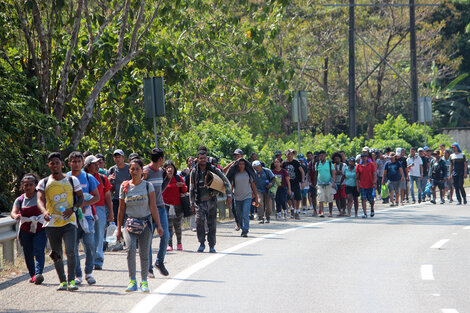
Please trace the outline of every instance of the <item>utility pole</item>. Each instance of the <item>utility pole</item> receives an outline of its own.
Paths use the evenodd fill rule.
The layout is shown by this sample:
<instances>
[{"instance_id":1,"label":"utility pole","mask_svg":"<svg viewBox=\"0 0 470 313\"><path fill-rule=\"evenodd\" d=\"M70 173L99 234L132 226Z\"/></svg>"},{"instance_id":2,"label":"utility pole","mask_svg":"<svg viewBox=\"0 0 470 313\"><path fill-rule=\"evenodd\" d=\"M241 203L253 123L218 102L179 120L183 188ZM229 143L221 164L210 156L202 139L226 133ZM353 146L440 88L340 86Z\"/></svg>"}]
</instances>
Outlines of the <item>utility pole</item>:
<instances>
[{"instance_id":1,"label":"utility pole","mask_svg":"<svg viewBox=\"0 0 470 313\"><path fill-rule=\"evenodd\" d=\"M348 108L349 114L349 135L350 139L356 137L356 97L355 74L355 4L354 0L350 0L349 13L349 104Z\"/></svg>"},{"instance_id":2,"label":"utility pole","mask_svg":"<svg viewBox=\"0 0 470 313\"><path fill-rule=\"evenodd\" d=\"M416 44L416 38L415 15L415 5L414 0L409 0L409 6L410 28L410 56L411 88L411 100L412 109L411 107L412 122L416 122L418 118L418 86L417 67Z\"/></svg>"}]
</instances>

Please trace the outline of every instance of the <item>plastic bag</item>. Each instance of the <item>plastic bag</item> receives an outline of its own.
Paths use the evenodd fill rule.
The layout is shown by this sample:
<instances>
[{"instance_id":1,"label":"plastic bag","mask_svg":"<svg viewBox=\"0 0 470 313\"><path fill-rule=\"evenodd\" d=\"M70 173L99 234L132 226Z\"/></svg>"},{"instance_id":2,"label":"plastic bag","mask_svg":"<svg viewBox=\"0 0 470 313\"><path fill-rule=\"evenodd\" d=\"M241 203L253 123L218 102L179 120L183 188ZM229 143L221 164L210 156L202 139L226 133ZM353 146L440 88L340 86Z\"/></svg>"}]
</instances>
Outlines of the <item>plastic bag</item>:
<instances>
[{"instance_id":1,"label":"plastic bag","mask_svg":"<svg viewBox=\"0 0 470 313\"><path fill-rule=\"evenodd\" d=\"M388 186L385 184L384 183L381 187L381 198L383 199L387 199L385 198L389 197L389 193Z\"/></svg>"}]
</instances>

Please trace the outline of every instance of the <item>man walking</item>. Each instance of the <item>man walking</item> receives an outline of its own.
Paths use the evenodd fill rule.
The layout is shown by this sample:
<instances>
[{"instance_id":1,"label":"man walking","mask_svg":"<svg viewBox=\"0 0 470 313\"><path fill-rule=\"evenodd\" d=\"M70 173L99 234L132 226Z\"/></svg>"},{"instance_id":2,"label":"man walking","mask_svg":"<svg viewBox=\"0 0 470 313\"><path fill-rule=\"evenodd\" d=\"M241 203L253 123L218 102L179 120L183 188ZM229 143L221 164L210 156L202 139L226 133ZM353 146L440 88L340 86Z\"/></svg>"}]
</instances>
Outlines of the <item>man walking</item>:
<instances>
[{"instance_id":1,"label":"man walking","mask_svg":"<svg viewBox=\"0 0 470 313\"><path fill-rule=\"evenodd\" d=\"M386 163L382 180L382 186L385 182L385 178L389 180L388 185L390 196L391 205L389 206L402 205L402 203L400 200L400 191L404 178L403 170L400 163L396 159L396 154L392 152L390 155L390 161ZM394 194L395 196L395 204L394 201Z\"/></svg>"},{"instance_id":2,"label":"man walking","mask_svg":"<svg viewBox=\"0 0 470 313\"><path fill-rule=\"evenodd\" d=\"M92 155L85 158L85 172L90 174L100 183L97 188L101 199L95 203L95 207L97 218L95 222L94 237L95 245L94 268L96 270L102 270L104 259L103 247L104 239L104 234L106 226L106 222L113 222L114 218L111 194L112 186L106 176L98 172L99 170L100 159Z\"/></svg>"},{"instance_id":3,"label":"man walking","mask_svg":"<svg viewBox=\"0 0 470 313\"><path fill-rule=\"evenodd\" d=\"M409 170L410 191L412 199L413 204L417 202L415 201L414 188L414 184L416 184L418 195L418 203L421 203L422 198L421 187L421 181L423 177L423 172L422 159L416 153L416 148L410 148L410 155L407 160L407 166Z\"/></svg>"},{"instance_id":4,"label":"man walking","mask_svg":"<svg viewBox=\"0 0 470 313\"><path fill-rule=\"evenodd\" d=\"M317 178L315 174L315 166L317 161L318 163L318 154L320 154L316 151L313 153L315 154L311 154L311 158L309 158L309 162L307 166L307 179L310 186L309 191L309 200L312 206L313 210L313 216L317 216ZM309 155L307 152L307 156Z\"/></svg>"},{"instance_id":5,"label":"man walking","mask_svg":"<svg viewBox=\"0 0 470 313\"><path fill-rule=\"evenodd\" d=\"M79 181L84 195L84 202L81 208L83 215L83 220L78 222L77 236L75 248L76 264L76 284L81 284L82 280L82 271L80 263L78 248L81 239L84 248L86 257L85 266L85 278L89 285L96 284L96 281L92 275L94 260L95 250L96 249L94 237L95 220L91 205L97 203L100 199L98 188L99 182L91 175L82 170L84 163L83 155L80 152L76 151L69 154L69 165L72 171L67 173L67 175L76 177Z\"/></svg>"},{"instance_id":6,"label":"man walking","mask_svg":"<svg viewBox=\"0 0 470 313\"><path fill-rule=\"evenodd\" d=\"M362 218L367 218L367 200L370 203L371 209L370 217L374 217L375 214L374 209L374 204L373 189L377 187L377 176L375 164L373 162L369 162L368 157L368 153L362 153L361 154L361 162L357 165L356 170L356 184L358 191L361 195L362 206L363 210L363 214Z\"/></svg>"},{"instance_id":7,"label":"man walking","mask_svg":"<svg viewBox=\"0 0 470 313\"><path fill-rule=\"evenodd\" d=\"M76 177L67 176L63 174L62 170L63 164L60 153L56 152L49 154L47 166L51 170L51 175L43 179L39 182L37 187L38 193L38 206L47 222L44 225L49 242L52 250L50 255L60 281L57 290L68 290L73 291L79 289L76 285L75 278L76 262L75 249L77 229L77 222L75 213L78 207L82 206L84 198L80 183ZM63 258L63 253L62 244L64 243L66 252L68 275L65 277Z\"/></svg>"},{"instance_id":8,"label":"man walking","mask_svg":"<svg viewBox=\"0 0 470 313\"><path fill-rule=\"evenodd\" d=\"M110 168L107 173L109 180L113 187L113 196L112 200L113 204L113 208L114 222L116 223L117 216L119 205L119 197L120 187L123 181L130 180L131 178L129 172L129 164L125 163L125 153L120 149L116 149L113 154L113 158L115 165Z\"/></svg>"},{"instance_id":9,"label":"man walking","mask_svg":"<svg viewBox=\"0 0 470 313\"><path fill-rule=\"evenodd\" d=\"M275 181L275 177L271 170L262 166L261 162L259 160L255 160L252 164L255 171L255 185L256 187L259 206L258 207L258 219L260 224L270 223L270 218L272 210L272 199L269 194L269 190L273 185Z\"/></svg>"},{"instance_id":10,"label":"man walking","mask_svg":"<svg viewBox=\"0 0 470 313\"><path fill-rule=\"evenodd\" d=\"M450 156L449 179L452 179L457 199L458 200L457 205L462 205L462 199L464 204L467 204L465 188L463 186L464 181L467 177L467 165L466 158L459 146L458 142L454 142L451 147L454 153Z\"/></svg>"},{"instance_id":11,"label":"man walking","mask_svg":"<svg viewBox=\"0 0 470 313\"><path fill-rule=\"evenodd\" d=\"M319 160L315 166L315 179L317 182L318 197L319 205L319 217L324 217L324 203L328 203L329 209L329 217L332 217L333 203L333 199L332 186L335 179L335 171L332 162L326 159L326 152L322 150L319 153Z\"/></svg>"},{"instance_id":12,"label":"man walking","mask_svg":"<svg viewBox=\"0 0 470 313\"><path fill-rule=\"evenodd\" d=\"M445 180L447 177L447 167L444 160L440 156L439 150L435 150L431 154L433 158L430 163L430 171L429 175L432 186L432 198L431 203L436 204L436 189L438 186L440 193L440 199L441 199L440 203L443 204L445 203Z\"/></svg>"},{"instance_id":13,"label":"man walking","mask_svg":"<svg viewBox=\"0 0 470 313\"><path fill-rule=\"evenodd\" d=\"M293 194L294 202L293 200L294 208L292 214L291 214L293 218L298 219L300 218L300 206L302 198L301 190L304 189L305 173L299 161L294 158L295 150L289 148L286 152L286 160L282 163L282 167L288 171L290 178L291 189Z\"/></svg>"},{"instance_id":14,"label":"man walking","mask_svg":"<svg viewBox=\"0 0 470 313\"><path fill-rule=\"evenodd\" d=\"M196 213L197 234L200 245L197 252L203 252L205 248L206 231L205 230L205 222L207 219L208 231L208 241L210 250L208 251L215 254L216 234L217 208L217 197L218 191L211 188L206 185L206 176L209 172L213 175L217 175L223 182L227 198L226 202L227 206L230 206L232 201L231 186L229 181L221 171L207 162L207 151L201 149L197 154L197 163L195 167L191 172L190 181L190 201L192 210Z\"/></svg>"},{"instance_id":15,"label":"man walking","mask_svg":"<svg viewBox=\"0 0 470 313\"><path fill-rule=\"evenodd\" d=\"M160 148L155 148L150 152L151 163L143 168L144 177L148 182L152 183L155 191L156 205L157 206L161 225L163 229L163 234L160 238L160 243L155 266L163 276L168 276L169 273L164 264L168 243L170 235L169 232L168 217L162 194L168 182L164 183L162 166L165 160L164 157L164 151ZM152 265L152 241L150 241L149 258L149 273L150 277L154 277ZM154 227L151 232L154 233Z\"/></svg>"}]
</instances>

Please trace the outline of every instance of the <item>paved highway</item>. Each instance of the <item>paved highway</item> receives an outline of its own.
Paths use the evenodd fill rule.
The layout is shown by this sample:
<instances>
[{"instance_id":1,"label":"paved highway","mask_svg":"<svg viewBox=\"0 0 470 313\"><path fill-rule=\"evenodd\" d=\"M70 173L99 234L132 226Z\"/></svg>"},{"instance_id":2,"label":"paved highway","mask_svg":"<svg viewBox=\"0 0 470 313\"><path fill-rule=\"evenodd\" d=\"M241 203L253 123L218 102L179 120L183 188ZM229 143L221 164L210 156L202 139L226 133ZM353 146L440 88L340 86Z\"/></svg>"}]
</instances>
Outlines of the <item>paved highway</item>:
<instances>
[{"instance_id":1,"label":"paved highway","mask_svg":"<svg viewBox=\"0 0 470 313\"><path fill-rule=\"evenodd\" d=\"M1 311L16 312L245 312L415 312L423 313L434 312L452 313L470 312L470 206L444 205L426 205L409 205L402 207L382 207L373 218L364 219L344 218L323 219L304 216L300 221L275 222L263 225L253 224L248 238L241 238L231 223L219 224L217 254L198 254L195 233L184 232L183 245L186 251L169 253L166 262L171 277L158 276L150 281L151 294L134 293L127 294L123 291L127 283L127 270L124 252L107 253L103 271L95 272L97 286L82 286L78 292L56 292L57 279L54 271L47 272L44 286L36 286L24 281L18 283L0 284Z\"/></svg>"}]
</instances>

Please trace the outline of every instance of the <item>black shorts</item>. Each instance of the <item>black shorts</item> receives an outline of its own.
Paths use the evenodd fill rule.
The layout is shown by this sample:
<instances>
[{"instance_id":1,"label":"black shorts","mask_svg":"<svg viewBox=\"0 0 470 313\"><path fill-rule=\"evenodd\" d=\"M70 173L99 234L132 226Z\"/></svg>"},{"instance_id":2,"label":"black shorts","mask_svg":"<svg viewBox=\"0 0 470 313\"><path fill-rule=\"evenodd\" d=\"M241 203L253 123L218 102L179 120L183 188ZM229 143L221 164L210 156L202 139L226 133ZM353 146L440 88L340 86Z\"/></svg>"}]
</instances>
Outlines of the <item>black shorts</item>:
<instances>
[{"instance_id":1,"label":"black shorts","mask_svg":"<svg viewBox=\"0 0 470 313\"><path fill-rule=\"evenodd\" d=\"M432 186L434 187L438 187L440 191L441 190L444 190L445 186L444 180L439 180L433 179L431 180L432 182Z\"/></svg>"},{"instance_id":2,"label":"black shorts","mask_svg":"<svg viewBox=\"0 0 470 313\"><path fill-rule=\"evenodd\" d=\"M317 190L316 186L310 185L309 193L311 197L317 197Z\"/></svg>"},{"instance_id":3,"label":"black shorts","mask_svg":"<svg viewBox=\"0 0 470 313\"><path fill-rule=\"evenodd\" d=\"M300 183L299 183L295 181L290 180L292 195L293 193L293 199L296 200L302 200L301 190L300 187Z\"/></svg>"},{"instance_id":4,"label":"black shorts","mask_svg":"<svg viewBox=\"0 0 470 313\"><path fill-rule=\"evenodd\" d=\"M359 192L357 191L357 187L349 186L345 186L345 189L346 195L351 194L354 196L352 197L357 197L359 196Z\"/></svg>"}]
</instances>

